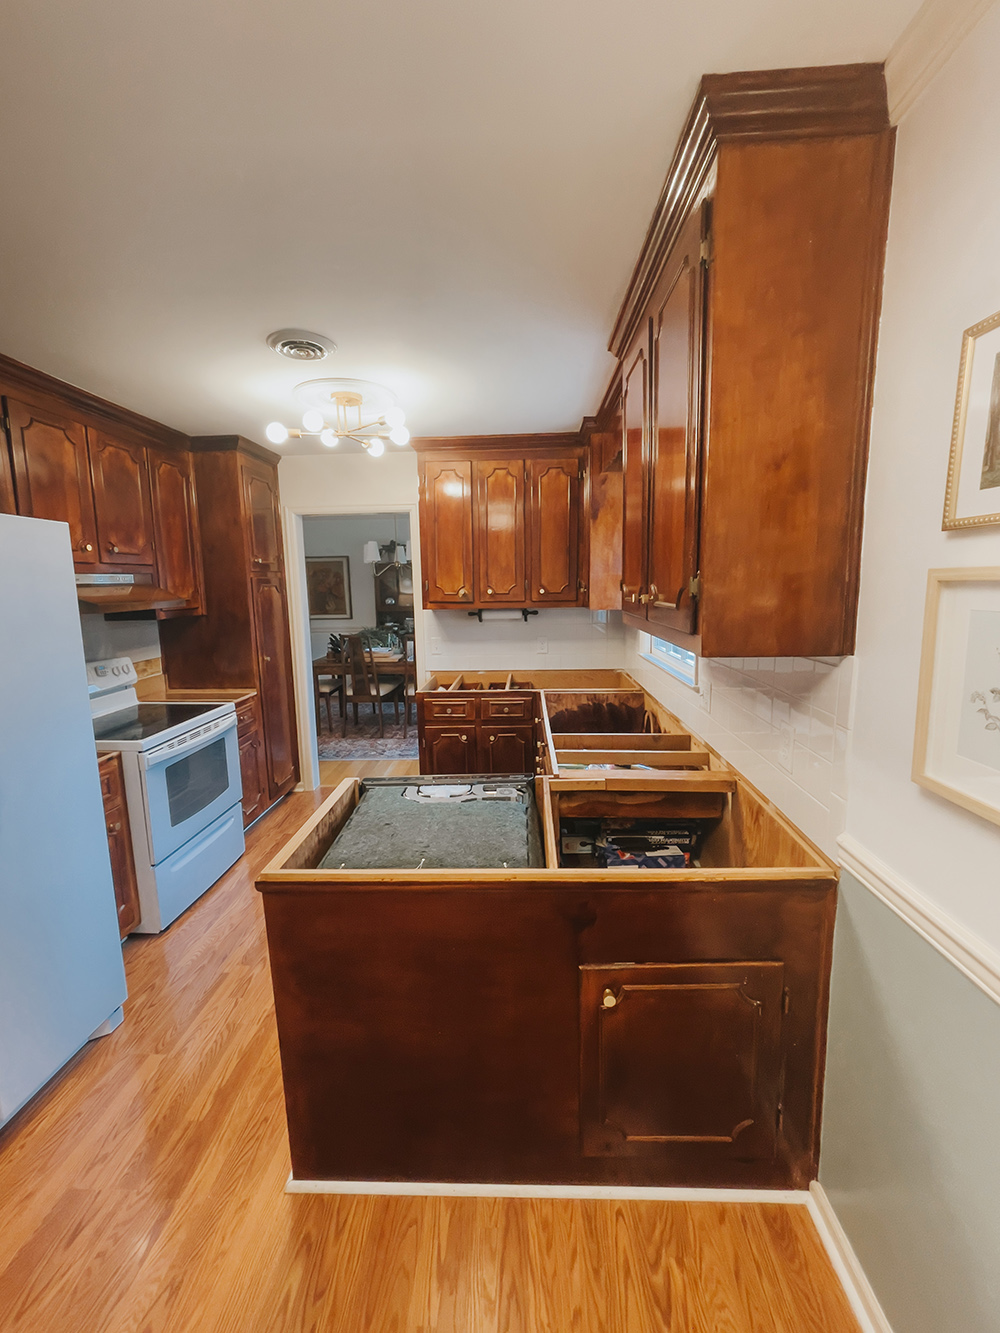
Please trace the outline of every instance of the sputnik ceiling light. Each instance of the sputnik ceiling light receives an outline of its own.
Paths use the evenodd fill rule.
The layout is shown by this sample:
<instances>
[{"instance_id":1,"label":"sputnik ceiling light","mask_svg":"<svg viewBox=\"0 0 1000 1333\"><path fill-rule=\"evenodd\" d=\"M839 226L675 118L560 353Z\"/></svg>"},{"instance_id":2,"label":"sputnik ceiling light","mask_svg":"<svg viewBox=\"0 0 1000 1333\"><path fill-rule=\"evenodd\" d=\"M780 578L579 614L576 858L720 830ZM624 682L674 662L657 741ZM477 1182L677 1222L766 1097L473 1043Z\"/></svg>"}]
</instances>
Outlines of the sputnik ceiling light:
<instances>
[{"instance_id":1,"label":"sputnik ceiling light","mask_svg":"<svg viewBox=\"0 0 1000 1333\"><path fill-rule=\"evenodd\" d=\"M365 380L328 378L306 381L296 386L294 394L304 406L301 428L290 428L277 421L268 424L265 434L271 443L281 445L291 438L317 437L326 447L334 448L344 439L353 440L361 445L372 458L384 454L386 438L397 446L406 446L411 435L404 425L405 417L393 394L382 386Z\"/></svg>"}]
</instances>

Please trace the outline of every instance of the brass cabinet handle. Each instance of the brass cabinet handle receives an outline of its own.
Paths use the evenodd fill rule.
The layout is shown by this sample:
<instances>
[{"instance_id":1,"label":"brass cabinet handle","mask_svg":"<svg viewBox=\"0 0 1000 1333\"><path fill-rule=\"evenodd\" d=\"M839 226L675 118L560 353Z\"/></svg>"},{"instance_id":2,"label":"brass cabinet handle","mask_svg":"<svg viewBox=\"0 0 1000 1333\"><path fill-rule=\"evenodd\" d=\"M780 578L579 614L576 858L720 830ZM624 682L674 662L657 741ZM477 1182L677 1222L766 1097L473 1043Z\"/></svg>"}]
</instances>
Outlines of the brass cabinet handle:
<instances>
[{"instance_id":1,"label":"brass cabinet handle","mask_svg":"<svg viewBox=\"0 0 1000 1333\"><path fill-rule=\"evenodd\" d=\"M271 657L264 654L263 658L264 662L270 663L271 661Z\"/></svg>"},{"instance_id":2,"label":"brass cabinet handle","mask_svg":"<svg viewBox=\"0 0 1000 1333\"><path fill-rule=\"evenodd\" d=\"M605 1009L611 1009L617 1006L619 1000L611 988L605 988L602 998L602 1007Z\"/></svg>"},{"instance_id":3,"label":"brass cabinet handle","mask_svg":"<svg viewBox=\"0 0 1000 1333\"><path fill-rule=\"evenodd\" d=\"M649 590L649 595L651 599L655 600L658 594L658 590L656 584L651 582Z\"/></svg>"},{"instance_id":4,"label":"brass cabinet handle","mask_svg":"<svg viewBox=\"0 0 1000 1333\"><path fill-rule=\"evenodd\" d=\"M640 603L645 604L652 600L650 594L646 593L639 593L639 599Z\"/></svg>"},{"instance_id":5,"label":"brass cabinet handle","mask_svg":"<svg viewBox=\"0 0 1000 1333\"><path fill-rule=\"evenodd\" d=\"M107 829L108 833L118 832L121 828L121 822L117 822L113 824L109 824Z\"/></svg>"},{"instance_id":6,"label":"brass cabinet handle","mask_svg":"<svg viewBox=\"0 0 1000 1333\"><path fill-rule=\"evenodd\" d=\"M468 590L463 584L458 591L458 597L466 597L468 594Z\"/></svg>"}]
</instances>

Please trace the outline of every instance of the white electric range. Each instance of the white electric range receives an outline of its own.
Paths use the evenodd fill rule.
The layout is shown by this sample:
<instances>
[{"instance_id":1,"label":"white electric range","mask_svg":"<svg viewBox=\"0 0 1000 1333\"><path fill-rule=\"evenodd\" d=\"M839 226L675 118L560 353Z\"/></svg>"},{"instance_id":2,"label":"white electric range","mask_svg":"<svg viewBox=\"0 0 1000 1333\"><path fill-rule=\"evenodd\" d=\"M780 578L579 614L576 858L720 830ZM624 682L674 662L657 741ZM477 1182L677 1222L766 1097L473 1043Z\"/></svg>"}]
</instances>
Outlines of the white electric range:
<instances>
[{"instance_id":1,"label":"white electric range","mask_svg":"<svg viewBox=\"0 0 1000 1333\"><path fill-rule=\"evenodd\" d=\"M125 789L137 873L141 918L136 930L141 933L159 933L207 890L244 852L242 789L234 703L140 703L135 690L137 676L131 659L120 658L88 663L87 671L97 752L119 751L122 755Z\"/></svg>"}]
</instances>

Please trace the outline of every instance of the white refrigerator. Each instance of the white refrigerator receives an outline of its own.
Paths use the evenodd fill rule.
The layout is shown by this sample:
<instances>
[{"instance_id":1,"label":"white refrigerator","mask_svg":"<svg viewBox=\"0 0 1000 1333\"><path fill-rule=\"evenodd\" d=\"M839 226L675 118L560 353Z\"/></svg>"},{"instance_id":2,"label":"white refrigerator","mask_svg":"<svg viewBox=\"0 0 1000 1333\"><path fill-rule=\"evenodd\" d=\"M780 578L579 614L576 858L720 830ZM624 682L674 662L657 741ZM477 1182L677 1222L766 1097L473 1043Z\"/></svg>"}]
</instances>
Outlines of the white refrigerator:
<instances>
[{"instance_id":1,"label":"white refrigerator","mask_svg":"<svg viewBox=\"0 0 1000 1333\"><path fill-rule=\"evenodd\" d=\"M126 988L91 715L69 532L66 524L0 514L0 1125L9 1120L89 1038L117 1025Z\"/></svg>"}]
</instances>

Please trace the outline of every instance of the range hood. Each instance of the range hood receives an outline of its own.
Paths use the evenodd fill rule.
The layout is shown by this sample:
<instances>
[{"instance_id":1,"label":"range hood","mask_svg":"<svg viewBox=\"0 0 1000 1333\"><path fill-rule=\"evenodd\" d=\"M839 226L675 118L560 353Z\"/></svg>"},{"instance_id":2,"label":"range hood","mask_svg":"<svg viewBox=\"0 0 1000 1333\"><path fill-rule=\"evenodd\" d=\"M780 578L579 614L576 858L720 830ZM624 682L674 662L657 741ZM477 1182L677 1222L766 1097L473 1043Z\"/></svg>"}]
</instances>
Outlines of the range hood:
<instances>
[{"instance_id":1,"label":"range hood","mask_svg":"<svg viewBox=\"0 0 1000 1333\"><path fill-rule=\"evenodd\" d=\"M151 583L137 583L133 574L98 574L76 574L77 593L79 601L108 613L115 613L176 608L185 605L185 599Z\"/></svg>"}]
</instances>

